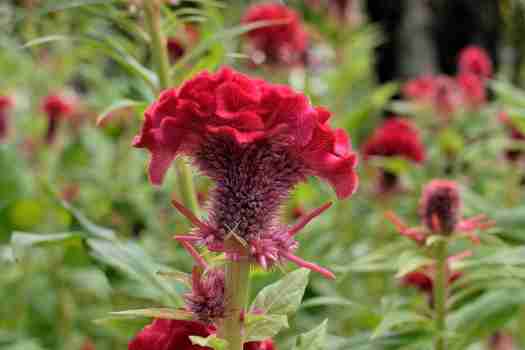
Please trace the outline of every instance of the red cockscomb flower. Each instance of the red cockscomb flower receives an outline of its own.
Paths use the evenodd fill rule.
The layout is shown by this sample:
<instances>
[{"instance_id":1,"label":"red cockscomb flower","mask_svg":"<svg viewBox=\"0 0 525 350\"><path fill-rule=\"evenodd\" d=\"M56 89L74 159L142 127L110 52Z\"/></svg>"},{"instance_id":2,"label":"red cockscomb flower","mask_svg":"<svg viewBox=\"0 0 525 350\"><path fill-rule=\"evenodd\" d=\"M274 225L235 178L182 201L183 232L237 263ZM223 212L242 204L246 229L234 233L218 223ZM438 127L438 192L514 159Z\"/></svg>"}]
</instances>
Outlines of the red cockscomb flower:
<instances>
[{"instance_id":1,"label":"red cockscomb flower","mask_svg":"<svg viewBox=\"0 0 525 350\"><path fill-rule=\"evenodd\" d=\"M404 285L409 286L415 287L424 292L432 296L435 274L435 268L434 264L430 264L422 267L418 270L412 271L406 274L401 277L401 281ZM451 271L450 266L453 262L463 259L472 255L472 251L467 251L447 258L448 269L450 272L448 274L448 283L451 284L462 276L462 272L458 271Z\"/></svg>"},{"instance_id":2,"label":"red cockscomb flower","mask_svg":"<svg viewBox=\"0 0 525 350\"><path fill-rule=\"evenodd\" d=\"M194 321L176 320L155 319L152 323L139 332L129 344L128 349L131 350L212 350L208 347L203 347L192 344L190 336L194 336L207 337L214 334L215 330L213 326L208 326L202 323ZM244 344L244 350L277 350L270 339L262 342L249 342Z\"/></svg>"},{"instance_id":3,"label":"red cockscomb flower","mask_svg":"<svg viewBox=\"0 0 525 350\"><path fill-rule=\"evenodd\" d=\"M193 345L189 337L194 336L206 337L212 334L212 330L203 323L193 321L175 320L155 319L152 324L147 326L135 336L135 338L129 343L128 350L208 350L210 348Z\"/></svg>"},{"instance_id":4,"label":"red cockscomb flower","mask_svg":"<svg viewBox=\"0 0 525 350\"><path fill-rule=\"evenodd\" d=\"M348 137L343 130L333 130L328 124L329 112L321 108L313 108L306 97L285 86L269 84L226 68L215 74L202 73L179 88L164 91L158 100L147 109L142 131L134 140L134 147L147 148L151 153L150 178L153 183L160 184L167 170L176 156L183 154L191 157L195 165L217 184L211 195L210 213L207 222L202 222L175 200L173 205L197 226L193 235L178 237L182 241L204 244L214 251L225 251L224 241L232 235L248 245L253 257L265 267L284 260L291 260L303 266L313 267L292 254L297 245L293 237L307 222L327 208L326 205L301 219L295 227L288 228L278 222L278 211L292 188L309 176L317 176L329 182L334 188L339 198L349 197L357 187L356 165L358 156L351 150Z\"/></svg>"},{"instance_id":5,"label":"red cockscomb flower","mask_svg":"<svg viewBox=\"0 0 525 350\"><path fill-rule=\"evenodd\" d=\"M402 88L402 93L405 98L413 100L430 102L434 96L435 88L435 77L431 75L423 75L405 83Z\"/></svg>"},{"instance_id":6,"label":"red cockscomb flower","mask_svg":"<svg viewBox=\"0 0 525 350\"><path fill-rule=\"evenodd\" d=\"M487 219L486 215L481 214L468 219L462 218L461 211L462 204L457 183L453 181L436 179L426 185L421 196L419 213L424 226L410 228L396 215L390 211L386 213L387 219L393 223L401 234L415 241L419 244L425 244L427 237L433 234L441 234L448 235L454 233L465 235L471 239L473 243L478 244L480 240L474 232L479 229L480 230L486 229L494 226L495 222Z\"/></svg>"},{"instance_id":7,"label":"red cockscomb flower","mask_svg":"<svg viewBox=\"0 0 525 350\"><path fill-rule=\"evenodd\" d=\"M449 118L464 102L464 96L456 80L448 76L440 75L435 78L434 83L434 89L432 97L432 104L441 117Z\"/></svg>"},{"instance_id":8,"label":"red cockscomb flower","mask_svg":"<svg viewBox=\"0 0 525 350\"><path fill-rule=\"evenodd\" d=\"M377 128L364 145L364 159L366 160L374 156L392 157L397 156L407 159L416 163L422 163L425 159L425 150L419 135L419 131L411 121L405 118L395 117L387 119L378 129Z\"/></svg>"},{"instance_id":9,"label":"red cockscomb flower","mask_svg":"<svg viewBox=\"0 0 525 350\"><path fill-rule=\"evenodd\" d=\"M463 92L464 102L468 105L472 107L477 107L486 102L486 92L485 88L484 83L478 76L472 73L461 73L457 78L458 85L462 92Z\"/></svg>"},{"instance_id":10,"label":"red cockscomb flower","mask_svg":"<svg viewBox=\"0 0 525 350\"><path fill-rule=\"evenodd\" d=\"M9 122L8 118L9 118L8 114L10 109L13 107L14 103L12 98L8 96L0 96L0 141L4 140L7 137L9 128Z\"/></svg>"},{"instance_id":11,"label":"red cockscomb flower","mask_svg":"<svg viewBox=\"0 0 525 350\"><path fill-rule=\"evenodd\" d=\"M491 78L492 73L492 63L490 58L487 52L483 48L476 46L470 46L463 49L460 53L458 63L459 73L471 73L477 76L481 79Z\"/></svg>"},{"instance_id":12,"label":"red cockscomb flower","mask_svg":"<svg viewBox=\"0 0 525 350\"><path fill-rule=\"evenodd\" d=\"M422 163L425 159L425 151L419 135L419 131L413 123L406 118L394 117L388 119L378 128L374 132L369 138L364 146L364 159L367 160L372 157L378 156L385 157L401 157L416 163ZM380 194L388 193L399 187L399 177L394 173L385 169L381 169L378 189Z\"/></svg>"},{"instance_id":13,"label":"red cockscomb flower","mask_svg":"<svg viewBox=\"0 0 525 350\"><path fill-rule=\"evenodd\" d=\"M46 135L46 141L49 145L54 141L58 127L60 119L69 117L73 111L73 101L68 97L57 94L53 94L45 97L42 103L42 109L48 118L48 127Z\"/></svg>"},{"instance_id":14,"label":"red cockscomb flower","mask_svg":"<svg viewBox=\"0 0 525 350\"><path fill-rule=\"evenodd\" d=\"M298 14L293 10L282 4L270 2L271 3L255 4L248 8L242 20L242 24L247 24L262 21L274 21L278 23L251 30L247 35L250 43L254 52L252 56L254 62L259 63L265 62L270 63L295 64L301 61L307 48L308 40L307 34L304 29Z\"/></svg>"},{"instance_id":15,"label":"red cockscomb flower","mask_svg":"<svg viewBox=\"0 0 525 350\"><path fill-rule=\"evenodd\" d=\"M177 38L173 37L168 37L166 45L170 62L173 63L177 61L183 56L185 52L185 48L181 41Z\"/></svg>"}]
</instances>

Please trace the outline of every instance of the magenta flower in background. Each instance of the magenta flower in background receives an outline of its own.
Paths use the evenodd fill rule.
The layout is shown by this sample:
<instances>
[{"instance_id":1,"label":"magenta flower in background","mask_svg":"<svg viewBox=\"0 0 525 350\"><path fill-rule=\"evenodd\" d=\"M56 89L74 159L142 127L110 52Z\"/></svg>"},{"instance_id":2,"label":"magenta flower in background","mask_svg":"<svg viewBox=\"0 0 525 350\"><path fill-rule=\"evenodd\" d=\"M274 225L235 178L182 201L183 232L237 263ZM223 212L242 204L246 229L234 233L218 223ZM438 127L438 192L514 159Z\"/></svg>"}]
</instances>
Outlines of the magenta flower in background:
<instances>
[{"instance_id":1,"label":"magenta flower in background","mask_svg":"<svg viewBox=\"0 0 525 350\"><path fill-rule=\"evenodd\" d=\"M275 21L280 23L263 27L249 31L247 36L253 52L251 54L252 60L256 63L284 64L288 65L301 63L307 49L308 43L308 36L305 30L298 14L290 8L282 4L273 2L252 5L247 9L242 20L242 24L248 24L260 21Z\"/></svg>"},{"instance_id":2,"label":"magenta flower in background","mask_svg":"<svg viewBox=\"0 0 525 350\"><path fill-rule=\"evenodd\" d=\"M185 52L185 48L181 40L175 37L168 37L167 40L166 46L167 48L169 59L172 64L179 60L184 54Z\"/></svg>"},{"instance_id":3,"label":"magenta flower in background","mask_svg":"<svg viewBox=\"0 0 525 350\"><path fill-rule=\"evenodd\" d=\"M48 118L48 127L46 135L46 142L51 145L54 142L60 121L62 119L69 117L72 113L74 109L74 104L71 98L58 94L52 94L47 96L43 100L42 105L42 109Z\"/></svg>"},{"instance_id":4,"label":"magenta flower in background","mask_svg":"<svg viewBox=\"0 0 525 350\"><path fill-rule=\"evenodd\" d=\"M425 244L427 237L434 234L439 234L448 235L453 233L464 235L470 238L474 244L479 244L479 238L475 233L476 230L483 230L494 226L495 222L487 219L486 214L481 214L467 219L463 218L461 213L462 203L457 182L448 180L437 179L431 181L424 187L420 202L419 214L424 226L412 227L408 227L397 215L390 211L386 213L386 218L393 223L401 234L415 241L419 244Z\"/></svg>"},{"instance_id":5,"label":"magenta flower in background","mask_svg":"<svg viewBox=\"0 0 525 350\"><path fill-rule=\"evenodd\" d=\"M437 179L432 181L424 187L420 202L420 215L424 224L431 232L441 234L452 234L461 218L461 208L462 204L457 183L453 181Z\"/></svg>"},{"instance_id":6,"label":"magenta flower in background","mask_svg":"<svg viewBox=\"0 0 525 350\"><path fill-rule=\"evenodd\" d=\"M382 125L376 129L366 142L363 148L364 159L366 160L374 156L391 157L396 156L401 157L416 163L422 163L425 159L425 149L420 137L420 133L416 126L408 119L399 117L391 117L384 121Z\"/></svg>"},{"instance_id":7,"label":"magenta flower in background","mask_svg":"<svg viewBox=\"0 0 525 350\"><path fill-rule=\"evenodd\" d=\"M8 136L9 126L9 114L8 116L9 111L13 106L14 104L13 99L9 96L8 96L2 95L4 96L0 96L0 141L2 141Z\"/></svg>"},{"instance_id":8,"label":"magenta flower in background","mask_svg":"<svg viewBox=\"0 0 525 350\"><path fill-rule=\"evenodd\" d=\"M215 334L216 329L212 326L208 326L203 323L195 321L157 319L155 319L152 323L139 332L129 344L128 349L131 350L210 350L212 348L193 345L189 336L195 336L206 337ZM260 342L249 342L244 344L244 350L277 350L273 344L271 339Z\"/></svg>"},{"instance_id":9,"label":"magenta flower in background","mask_svg":"<svg viewBox=\"0 0 525 350\"><path fill-rule=\"evenodd\" d=\"M487 79L491 77L493 72L492 63L490 58L487 52L483 48L476 46L468 46L461 51L459 55L458 66L459 73L469 73L473 74L477 76L481 79Z\"/></svg>"},{"instance_id":10,"label":"magenta flower in background","mask_svg":"<svg viewBox=\"0 0 525 350\"><path fill-rule=\"evenodd\" d=\"M484 82L479 76L472 73L461 73L457 78L458 85L462 92L465 104L471 107L478 107L486 102L486 91Z\"/></svg>"},{"instance_id":11,"label":"magenta flower in background","mask_svg":"<svg viewBox=\"0 0 525 350\"><path fill-rule=\"evenodd\" d=\"M301 218L295 226L287 227L279 222L279 210L293 187L310 176L316 176L328 182L335 190L339 198L347 198L357 189L356 165L358 156L352 151L347 134L341 129L332 129L327 122L331 114L326 109L313 107L305 96L285 86L275 85L244 75L227 68L213 74L203 72L180 87L164 91L156 102L147 109L142 131L134 140L134 147L147 148L151 152L150 179L155 184L160 184L175 157L181 155L188 155L204 175L214 180L216 186L210 195L210 211L206 222L201 221L175 200L175 207L193 222L196 227L192 234L179 237L179 241L205 245L212 251L225 252L225 239L233 235L248 247L249 255L266 268L288 260L332 277L330 272L302 260L292 253L298 246L293 236L313 218L330 206L324 205ZM240 252L227 252L233 256Z\"/></svg>"},{"instance_id":12,"label":"magenta flower in background","mask_svg":"<svg viewBox=\"0 0 525 350\"><path fill-rule=\"evenodd\" d=\"M435 274L435 268L434 264L429 264L406 274L401 277L401 283L404 285L414 287L425 293L432 297ZM447 262L449 271L448 276L448 284L450 285L463 275L461 271L451 271L450 265L455 261L461 260L472 255L472 251L466 251L455 255L447 257Z\"/></svg>"},{"instance_id":13,"label":"magenta flower in background","mask_svg":"<svg viewBox=\"0 0 525 350\"><path fill-rule=\"evenodd\" d=\"M391 117L385 121L374 132L365 143L363 149L364 159L369 160L370 158L378 156L383 157L400 157L418 164L424 162L426 156L424 146L421 140L419 131L411 121L405 118L397 117ZM399 187L399 179L398 175L386 169L381 169L380 177L378 187L378 192L383 194L391 192Z\"/></svg>"}]
</instances>

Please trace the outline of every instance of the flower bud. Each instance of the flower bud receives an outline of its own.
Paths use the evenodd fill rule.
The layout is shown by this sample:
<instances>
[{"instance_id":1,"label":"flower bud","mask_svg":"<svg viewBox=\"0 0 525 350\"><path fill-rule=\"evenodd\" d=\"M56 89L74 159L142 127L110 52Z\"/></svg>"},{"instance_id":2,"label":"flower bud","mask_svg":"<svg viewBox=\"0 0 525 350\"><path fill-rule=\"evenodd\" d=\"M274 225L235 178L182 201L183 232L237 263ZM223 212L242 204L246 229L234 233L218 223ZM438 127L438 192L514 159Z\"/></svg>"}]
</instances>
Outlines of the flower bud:
<instances>
[{"instance_id":1,"label":"flower bud","mask_svg":"<svg viewBox=\"0 0 525 350\"><path fill-rule=\"evenodd\" d=\"M421 199L420 208L420 214L425 225L430 231L437 234L450 235L455 231L456 226L460 220L461 212L461 201L458 188L457 183L452 181L439 179L432 181L425 186Z\"/></svg>"}]
</instances>

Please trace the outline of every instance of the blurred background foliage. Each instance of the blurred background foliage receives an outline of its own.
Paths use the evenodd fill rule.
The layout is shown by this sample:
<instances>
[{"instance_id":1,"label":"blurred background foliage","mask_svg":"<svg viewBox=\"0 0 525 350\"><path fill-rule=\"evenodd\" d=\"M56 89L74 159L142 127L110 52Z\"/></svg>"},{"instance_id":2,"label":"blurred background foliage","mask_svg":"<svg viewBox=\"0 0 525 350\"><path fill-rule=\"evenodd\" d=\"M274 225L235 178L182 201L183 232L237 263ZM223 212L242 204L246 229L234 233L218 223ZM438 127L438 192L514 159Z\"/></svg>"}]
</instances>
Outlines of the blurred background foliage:
<instances>
[{"instance_id":1,"label":"blurred background foliage","mask_svg":"<svg viewBox=\"0 0 525 350\"><path fill-rule=\"evenodd\" d=\"M128 340L148 320L107 318L110 311L153 306L180 306L184 287L173 278L178 270L188 272L192 264L188 256L170 237L188 229L187 223L170 206L170 197L177 191L175 171L171 171L162 188L152 188L146 177L147 154L130 147L133 136L139 131L143 110L155 98L159 84L153 69L149 41L139 1L100 0L50 1L21 0L0 2L0 94L13 96L15 103L9 137L0 147L0 300L0 349L88 349L92 343L97 350L126 348ZM383 26L367 20L365 5L355 9L353 21L340 22L321 6L310 6L307 1L286 2L301 13L312 38L309 51L313 64L285 69L253 65L243 50L243 36L250 28L238 23L249 1L193 0L163 7L163 31L185 43L185 53L169 68L176 85L203 69L214 70L224 64L306 92L315 105L324 105L333 112L333 124L347 129L357 150L387 113L396 113L411 117L421 129L428 156L425 166L415 166L399 159L360 163L361 189L350 201L338 202L301 235L301 255L335 269L339 278L334 284L313 275L302 307L288 330L278 337L279 348L290 349L295 335L329 318L329 349L431 349L431 326L426 296L400 285L395 273L419 266L422 250L402 238L384 218L384 211L392 210L416 225L420 187L434 177L449 177L461 183L466 215L485 213L497 222L497 226L481 236L483 244L474 249L474 256L458 264L466 277L454 286L451 322L455 330L456 349L485 349L489 338L498 332L512 335L516 349L525 348L525 244L523 193L523 164L504 161L503 151L512 144L497 116L503 108L521 130L525 131L525 92L520 89L523 84L524 2L508 0L497 2L502 18L498 73L490 85L491 99L478 110L464 113L437 134L432 114L398 98L403 76L384 82L376 76L377 49L390 39ZM41 105L44 96L56 92L72 95L77 101L75 117L61 125L57 142L49 146L43 141L47 123ZM327 187L313 180L297 189L282 215L291 223L297 211L314 208L334 196ZM389 169L403 179L403 192L392 195L377 193L378 168ZM253 271L254 292L281 275L280 271L269 272ZM205 198L209 182L195 176L200 197ZM197 38L187 31L188 25L199 29ZM468 245L460 240L454 248L460 251ZM451 149L455 155L452 163L447 156ZM103 127L95 125L101 116Z\"/></svg>"}]
</instances>

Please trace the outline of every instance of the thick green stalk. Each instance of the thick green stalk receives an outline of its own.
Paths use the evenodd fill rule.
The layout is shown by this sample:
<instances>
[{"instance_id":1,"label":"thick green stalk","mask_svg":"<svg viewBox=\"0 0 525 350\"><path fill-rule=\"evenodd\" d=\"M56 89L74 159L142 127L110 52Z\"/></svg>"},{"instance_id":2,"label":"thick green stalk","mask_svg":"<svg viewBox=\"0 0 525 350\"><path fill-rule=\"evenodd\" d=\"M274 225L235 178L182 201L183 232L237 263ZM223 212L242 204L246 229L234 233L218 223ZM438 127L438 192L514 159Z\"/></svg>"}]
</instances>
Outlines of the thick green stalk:
<instances>
[{"instance_id":1,"label":"thick green stalk","mask_svg":"<svg viewBox=\"0 0 525 350\"><path fill-rule=\"evenodd\" d=\"M152 54L156 69L159 81L159 92L170 87L171 83L169 72L169 61L165 38L162 32L161 25L161 19L160 4L159 0L144 0L145 18L150 36ZM177 171L178 186L180 190L180 194L185 205L189 208L197 215L199 210L197 198L192 176L191 170L187 164L181 159L177 159L176 163Z\"/></svg>"},{"instance_id":2,"label":"thick green stalk","mask_svg":"<svg viewBox=\"0 0 525 350\"><path fill-rule=\"evenodd\" d=\"M447 263L448 243L445 239L438 241L435 249L436 267L436 272L434 282L434 295L435 319L436 329L438 333L435 344L435 350L446 350L447 346L446 341L446 331L447 333L446 325L448 285L448 268Z\"/></svg>"},{"instance_id":3,"label":"thick green stalk","mask_svg":"<svg viewBox=\"0 0 525 350\"><path fill-rule=\"evenodd\" d=\"M225 316L219 328L219 335L229 343L228 350L243 350L243 344L242 336L243 328L242 314L246 305L248 294L250 263L242 258L237 261L231 260L226 264L225 271L225 299L226 305ZM231 239L229 246L237 250L239 249L238 244Z\"/></svg>"}]
</instances>

